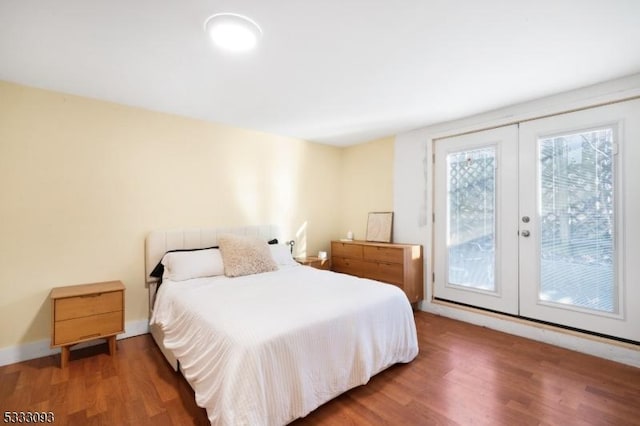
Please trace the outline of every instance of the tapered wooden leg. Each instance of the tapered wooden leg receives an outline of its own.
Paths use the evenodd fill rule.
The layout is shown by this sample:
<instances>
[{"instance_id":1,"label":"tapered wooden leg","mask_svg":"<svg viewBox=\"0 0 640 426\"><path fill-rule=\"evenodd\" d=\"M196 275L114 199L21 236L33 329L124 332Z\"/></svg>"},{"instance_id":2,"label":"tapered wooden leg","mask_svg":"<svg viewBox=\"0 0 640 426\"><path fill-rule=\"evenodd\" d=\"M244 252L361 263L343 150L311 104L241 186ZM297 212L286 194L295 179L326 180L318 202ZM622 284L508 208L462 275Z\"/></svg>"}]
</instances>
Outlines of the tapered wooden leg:
<instances>
[{"instance_id":1,"label":"tapered wooden leg","mask_svg":"<svg viewBox=\"0 0 640 426\"><path fill-rule=\"evenodd\" d=\"M116 350L116 336L110 336L111 337L108 337L109 353L112 357L115 354Z\"/></svg>"},{"instance_id":2,"label":"tapered wooden leg","mask_svg":"<svg viewBox=\"0 0 640 426\"><path fill-rule=\"evenodd\" d=\"M70 347L68 346L62 346L61 349L61 368L65 369L67 365L69 360L70 351Z\"/></svg>"}]
</instances>

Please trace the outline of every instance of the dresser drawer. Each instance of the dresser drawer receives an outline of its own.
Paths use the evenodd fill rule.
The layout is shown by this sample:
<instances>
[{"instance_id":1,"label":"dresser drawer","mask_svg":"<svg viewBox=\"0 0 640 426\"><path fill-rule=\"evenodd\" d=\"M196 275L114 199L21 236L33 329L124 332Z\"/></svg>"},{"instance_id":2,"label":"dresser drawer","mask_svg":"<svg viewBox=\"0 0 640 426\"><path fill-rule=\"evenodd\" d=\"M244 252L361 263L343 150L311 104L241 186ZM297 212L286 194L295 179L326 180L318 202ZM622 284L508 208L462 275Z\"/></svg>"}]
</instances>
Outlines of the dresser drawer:
<instances>
[{"instance_id":1,"label":"dresser drawer","mask_svg":"<svg viewBox=\"0 0 640 426\"><path fill-rule=\"evenodd\" d=\"M338 256L356 258L363 258L363 247L360 245L347 243L337 242L332 242L331 247L331 256Z\"/></svg>"},{"instance_id":2,"label":"dresser drawer","mask_svg":"<svg viewBox=\"0 0 640 426\"><path fill-rule=\"evenodd\" d=\"M385 262L396 263L403 263L404 257L404 250L401 248L384 247L376 246L364 246L364 258L368 260L373 260Z\"/></svg>"},{"instance_id":3,"label":"dresser drawer","mask_svg":"<svg viewBox=\"0 0 640 426\"><path fill-rule=\"evenodd\" d=\"M367 262L368 264L365 274L367 278L369 278L403 287L404 279L404 269L402 264L377 262Z\"/></svg>"},{"instance_id":4,"label":"dresser drawer","mask_svg":"<svg viewBox=\"0 0 640 426\"><path fill-rule=\"evenodd\" d=\"M123 315L122 311L117 311L84 317L71 319L60 321L56 321L54 325L54 332L53 345L62 345L68 343L103 337L119 333L124 331L123 322Z\"/></svg>"},{"instance_id":5,"label":"dresser drawer","mask_svg":"<svg viewBox=\"0 0 640 426\"><path fill-rule=\"evenodd\" d=\"M334 256L332 259L332 271L338 272L345 273L358 276L363 276L365 269L365 264L362 260L349 258L339 257Z\"/></svg>"},{"instance_id":6,"label":"dresser drawer","mask_svg":"<svg viewBox=\"0 0 640 426\"><path fill-rule=\"evenodd\" d=\"M54 320L58 321L89 316L99 314L123 310L123 292L119 291L112 292L96 293L78 296L63 298L55 300L55 307Z\"/></svg>"}]
</instances>

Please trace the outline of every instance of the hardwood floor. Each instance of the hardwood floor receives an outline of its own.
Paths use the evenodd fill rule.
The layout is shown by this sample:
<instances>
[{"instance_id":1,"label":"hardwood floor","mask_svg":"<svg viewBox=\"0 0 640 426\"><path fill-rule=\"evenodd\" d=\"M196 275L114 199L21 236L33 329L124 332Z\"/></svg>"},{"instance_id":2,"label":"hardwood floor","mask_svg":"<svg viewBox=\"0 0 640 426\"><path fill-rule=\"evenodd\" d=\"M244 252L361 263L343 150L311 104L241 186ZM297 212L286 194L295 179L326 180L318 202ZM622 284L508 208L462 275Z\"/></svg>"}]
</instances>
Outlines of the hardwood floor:
<instances>
[{"instance_id":1,"label":"hardwood floor","mask_svg":"<svg viewBox=\"0 0 640 426\"><path fill-rule=\"evenodd\" d=\"M589 356L422 312L416 312L416 319L421 353L411 364L394 366L372 378L368 384L354 389L327 403L292 425L454 425L640 425L640 369ZM170 369L149 334L119 341L117 354L110 358L106 344L73 351L67 370L59 369L59 355L0 367L0 411L52 411L58 425L177 425L208 424L206 412L196 406L191 388L181 376Z\"/></svg>"}]
</instances>

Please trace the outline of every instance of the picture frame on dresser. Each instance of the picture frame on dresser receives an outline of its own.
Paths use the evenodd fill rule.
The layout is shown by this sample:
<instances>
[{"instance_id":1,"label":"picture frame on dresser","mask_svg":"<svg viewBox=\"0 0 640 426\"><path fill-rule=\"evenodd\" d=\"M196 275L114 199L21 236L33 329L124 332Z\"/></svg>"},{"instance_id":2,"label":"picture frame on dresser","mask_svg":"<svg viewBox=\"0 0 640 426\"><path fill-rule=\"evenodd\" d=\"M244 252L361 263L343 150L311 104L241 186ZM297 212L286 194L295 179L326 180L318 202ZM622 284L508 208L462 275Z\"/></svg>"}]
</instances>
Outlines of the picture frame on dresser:
<instances>
[{"instance_id":1,"label":"picture frame on dresser","mask_svg":"<svg viewBox=\"0 0 640 426\"><path fill-rule=\"evenodd\" d=\"M366 235L366 241L373 242L377 242L390 243L392 239L393 212L370 212L368 215Z\"/></svg>"}]
</instances>

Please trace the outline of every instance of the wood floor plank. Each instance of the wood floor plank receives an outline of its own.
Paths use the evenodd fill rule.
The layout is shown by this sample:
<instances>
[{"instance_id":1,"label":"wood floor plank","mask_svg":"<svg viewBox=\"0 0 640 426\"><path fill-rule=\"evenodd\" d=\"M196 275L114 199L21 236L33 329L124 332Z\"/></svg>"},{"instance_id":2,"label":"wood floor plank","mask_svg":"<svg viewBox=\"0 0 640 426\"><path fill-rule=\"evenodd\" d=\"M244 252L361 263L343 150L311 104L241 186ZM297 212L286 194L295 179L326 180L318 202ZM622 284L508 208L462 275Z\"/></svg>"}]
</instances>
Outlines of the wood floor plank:
<instances>
[{"instance_id":1,"label":"wood floor plank","mask_svg":"<svg viewBox=\"0 0 640 426\"><path fill-rule=\"evenodd\" d=\"M0 400L4 400L7 399L15 392L21 371L10 371L0 376Z\"/></svg>"},{"instance_id":2,"label":"wood floor plank","mask_svg":"<svg viewBox=\"0 0 640 426\"><path fill-rule=\"evenodd\" d=\"M415 312L420 348L419 356L410 364L393 366L372 378L368 384L352 389L320 407L304 418L296 420L292 425L492 425L640 425L640 369L628 366L422 312ZM115 355L110 357L106 344L73 351L67 369L60 369L58 355L0 367L0 409L7 411L53 411L58 425L208 425L206 412L195 404L193 391L184 378L169 367L149 334L119 341Z\"/></svg>"}]
</instances>

